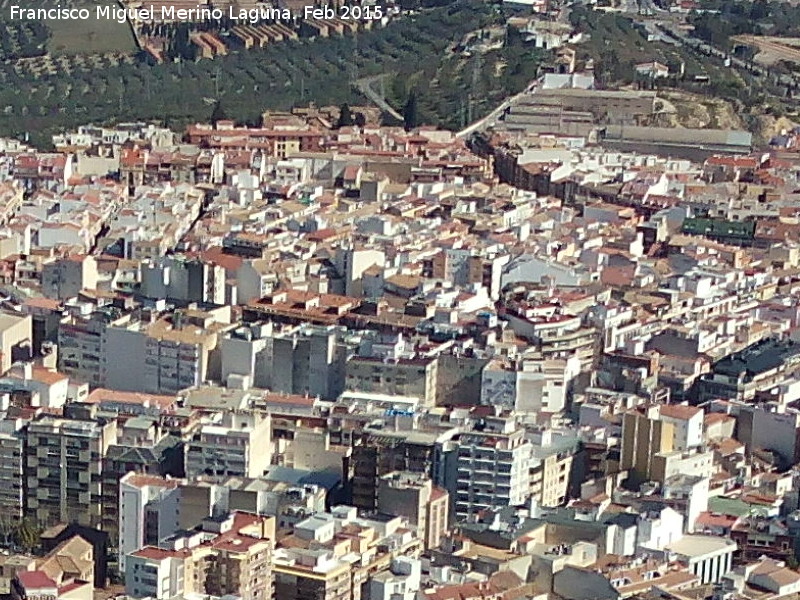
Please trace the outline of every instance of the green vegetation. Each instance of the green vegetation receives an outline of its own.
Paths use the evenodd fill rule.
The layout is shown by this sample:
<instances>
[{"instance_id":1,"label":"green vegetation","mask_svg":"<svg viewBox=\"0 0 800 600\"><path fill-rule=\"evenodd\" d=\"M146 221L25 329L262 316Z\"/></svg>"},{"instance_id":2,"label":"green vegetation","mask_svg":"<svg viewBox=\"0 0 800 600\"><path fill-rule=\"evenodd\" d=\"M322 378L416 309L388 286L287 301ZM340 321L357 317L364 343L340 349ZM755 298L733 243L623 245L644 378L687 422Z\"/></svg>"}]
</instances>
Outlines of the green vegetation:
<instances>
[{"instance_id":1,"label":"green vegetation","mask_svg":"<svg viewBox=\"0 0 800 600\"><path fill-rule=\"evenodd\" d=\"M648 41L643 28L622 15L597 12L577 7L570 15L573 25L591 36L590 40L578 47L583 59L592 58L595 62L595 76L606 87L635 84L643 88L670 88L717 97L733 102L739 108L762 106L775 91L767 89L750 74L734 70L725 66L721 58L699 55L686 47ZM634 67L636 63L654 61L658 61L669 67L672 76L655 80L637 76Z\"/></svg>"},{"instance_id":2,"label":"green vegetation","mask_svg":"<svg viewBox=\"0 0 800 600\"><path fill-rule=\"evenodd\" d=\"M96 54L113 53L134 53L137 48L130 26L126 23L121 23L111 20L99 20L92 19L88 20L56 21L44 21L51 33L47 48L52 55Z\"/></svg>"},{"instance_id":3,"label":"green vegetation","mask_svg":"<svg viewBox=\"0 0 800 600\"><path fill-rule=\"evenodd\" d=\"M413 129L419 125L419 121L417 99L417 94L416 90L411 90L408 95L408 97L403 109L403 116L404 128L408 131Z\"/></svg>"},{"instance_id":4,"label":"green vegetation","mask_svg":"<svg viewBox=\"0 0 800 600\"><path fill-rule=\"evenodd\" d=\"M132 53L136 51L136 45L130 25L112 20L98 20L94 19L96 6L119 6L111 0L34 0L28 3L21 3L26 8L81 7L89 8L92 19L84 20L59 20L25 21L10 20L10 5L17 3L10 0L0 0L0 60L10 60L40 56L46 53L56 56L62 55L117 53Z\"/></svg>"},{"instance_id":5,"label":"green vegetation","mask_svg":"<svg viewBox=\"0 0 800 600\"><path fill-rule=\"evenodd\" d=\"M26 552L30 553L38 547L40 543L40 531L29 520L25 519L18 523L12 532L12 538L15 544L21 548Z\"/></svg>"},{"instance_id":6,"label":"green vegetation","mask_svg":"<svg viewBox=\"0 0 800 600\"><path fill-rule=\"evenodd\" d=\"M190 41L190 28L188 23L180 23L175 29L173 34L170 40L165 54L172 59L189 60L194 60L197 56L197 47Z\"/></svg>"},{"instance_id":7,"label":"green vegetation","mask_svg":"<svg viewBox=\"0 0 800 600\"><path fill-rule=\"evenodd\" d=\"M723 48L731 48L731 36L745 34L796 37L800 36L800 7L789 2L760 0L704 0L701 4L702 10L690 16L690 22L694 25L697 36Z\"/></svg>"},{"instance_id":8,"label":"green vegetation","mask_svg":"<svg viewBox=\"0 0 800 600\"><path fill-rule=\"evenodd\" d=\"M0 60L13 60L38 56L45 54L49 33L48 29L42 23L31 21L27 22L0 23Z\"/></svg>"},{"instance_id":9,"label":"green vegetation","mask_svg":"<svg viewBox=\"0 0 800 600\"><path fill-rule=\"evenodd\" d=\"M210 119L211 123L215 124L219 121L227 119L227 116L221 102L217 101L211 114Z\"/></svg>"},{"instance_id":10,"label":"green vegetation","mask_svg":"<svg viewBox=\"0 0 800 600\"><path fill-rule=\"evenodd\" d=\"M387 98L394 107L405 107L413 91L417 117L415 121L421 123L435 123L450 129L458 129L488 113L506 97L522 91L539 73L539 69L548 54L544 51L538 50L525 42L516 30L510 28L499 38L504 44L490 47L461 48L458 44L452 49L446 40L441 43L448 46L441 50L442 56L439 60L417 61L402 64L387 90Z\"/></svg>"},{"instance_id":11,"label":"green vegetation","mask_svg":"<svg viewBox=\"0 0 800 600\"><path fill-rule=\"evenodd\" d=\"M694 80L696 76L707 77L713 81L723 81L730 80L730 73L725 67L712 60L697 56L683 48L662 42L648 41L644 28L634 23L630 18L617 14L592 11L585 8L575 8L570 15L573 26L590 35L590 40L578 47L582 59L591 58L595 60L595 75L604 84L608 86L633 83L636 79L634 65L643 62L658 61L666 65L678 78L683 64L683 80L687 82Z\"/></svg>"},{"instance_id":12,"label":"green vegetation","mask_svg":"<svg viewBox=\"0 0 800 600\"><path fill-rule=\"evenodd\" d=\"M349 105L345 103L340 106L340 113L337 121L335 125L336 129L350 126L354 125L354 121Z\"/></svg>"},{"instance_id":13,"label":"green vegetation","mask_svg":"<svg viewBox=\"0 0 800 600\"><path fill-rule=\"evenodd\" d=\"M321 105L364 102L351 85L355 79L380 74L388 75L387 100L399 110L406 103L410 90L416 89L419 121L458 128L467 114L476 119L493 108L502 98L523 88L536 74L542 55L511 34L507 45L484 51L456 51L452 43L484 28L501 26L505 19L498 9L476 0L459 0L447 6L425 9L416 15L392 21L388 26L346 36L287 42L255 50L239 51L211 60L169 62L156 65L119 56L64 57L46 64L0 64L0 135L29 135L33 143L47 147L53 134L88 122L101 123L131 120L153 120L179 128L192 121L207 121L218 104L224 105L226 116L242 123L258 123L264 109L286 109L313 101Z\"/></svg>"},{"instance_id":14,"label":"green vegetation","mask_svg":"<svg viewBox=\"0 0 800 600\"><path fill-rule=\"evenodd\" d=\"M775 65L770 76L759 76L742 68L726 65L722 56L709 56L688 46L648 40L647 30L627 17L575 6L570 16L573 26L590 36L589 41L578 46L578 59L583 60L593 59L596 79L606 88L622 86L675 91L666 112L655 117L653 124L685 124L692 126L737 127L743 125L761 139L769 139L772 135L770 118L797 115L796 88L778 80L783 65ZM720 13L690 15L689 20L699 26L696 35L715 40L713 45L726 46L730 35L756 30L764 32L800 30L800 19L794 18L777 26L778 19L787 19L796 11L800 17L800 8L777 2L761 0L704 0L703 7ZM636 74L634 64L657 60L670 68L670 77L654 79ZM737 58L746 61L752 59L752 50L736 47ZM695 123L704 113L712 118L705 126ZM709 26L715 33L704 31L703 26ZM731 106L730 112L725 107L725 102ZM705 97L709 102L697 101Z\"/></svg>"}]
</instances>

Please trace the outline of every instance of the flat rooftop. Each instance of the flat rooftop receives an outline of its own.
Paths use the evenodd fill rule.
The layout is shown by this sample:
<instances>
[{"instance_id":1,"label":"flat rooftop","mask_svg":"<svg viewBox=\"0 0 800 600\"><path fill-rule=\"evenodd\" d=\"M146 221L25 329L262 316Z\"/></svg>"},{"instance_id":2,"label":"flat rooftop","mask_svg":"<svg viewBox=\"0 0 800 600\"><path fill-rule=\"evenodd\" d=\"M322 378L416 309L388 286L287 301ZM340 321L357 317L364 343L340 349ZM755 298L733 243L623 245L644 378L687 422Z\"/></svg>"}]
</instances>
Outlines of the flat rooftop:
<instances>
[{"instance_id":1,"label":"flat rooftop","mask_svg":"<svg viewBox=\"0 0 800 600\"><path fill-rule=\"evenodd\" d=\"M706 555L724 551L734 551L737 546L735 542L727 538L715 536L697 535L686 535L680 539L665 546L667 549L678 554L691 558L701 557Z\"/></svg>"}]
</instances>

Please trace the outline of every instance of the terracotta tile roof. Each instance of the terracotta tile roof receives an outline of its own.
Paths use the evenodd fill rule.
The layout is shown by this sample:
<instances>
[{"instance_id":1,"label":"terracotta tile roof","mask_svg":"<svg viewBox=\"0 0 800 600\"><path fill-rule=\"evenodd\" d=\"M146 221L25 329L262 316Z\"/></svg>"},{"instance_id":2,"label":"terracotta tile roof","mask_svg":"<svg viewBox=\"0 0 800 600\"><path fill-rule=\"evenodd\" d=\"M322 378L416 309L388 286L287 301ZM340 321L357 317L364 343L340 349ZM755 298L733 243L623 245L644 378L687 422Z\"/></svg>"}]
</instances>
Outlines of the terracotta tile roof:
<instances>
[{"instance_id":1,"label":"terracotta tile roof","mask_svg":"<svg viewBox=\"0 0 800 600\"><path fill-rule=\"evenodd\" d=\"M136 404L154 406L164 409L172 407L177 401L176 396L145 394L146 393L127 392L99 388L92 391L84 402L93 403L112 402L126 404Z\"/></svg>"},{"instance_id":2,"label":"terracotta tile roof","mask_svg":"<svg viewBox=\"0 0 800 600\"><path fill-rule=\"evenodd\" d=\"M22 571L17 574L17 578L23 587L28 593L32 590L47 588L57 588L56 582L49 577L44 572L36 570L38 571Z\"/></svg>"},{"instance_id":3,"label":"terracotta tile roof","mask_svg":"<svg viewBox=\"0 0 800 600\"><path fill-rule=\"evenodd\" d=\"M691 418L702 412L702 409L693 406L681 405L664 405L660 407L660 415L676 419L686 420Z\"/></svg>"}]
</instances>

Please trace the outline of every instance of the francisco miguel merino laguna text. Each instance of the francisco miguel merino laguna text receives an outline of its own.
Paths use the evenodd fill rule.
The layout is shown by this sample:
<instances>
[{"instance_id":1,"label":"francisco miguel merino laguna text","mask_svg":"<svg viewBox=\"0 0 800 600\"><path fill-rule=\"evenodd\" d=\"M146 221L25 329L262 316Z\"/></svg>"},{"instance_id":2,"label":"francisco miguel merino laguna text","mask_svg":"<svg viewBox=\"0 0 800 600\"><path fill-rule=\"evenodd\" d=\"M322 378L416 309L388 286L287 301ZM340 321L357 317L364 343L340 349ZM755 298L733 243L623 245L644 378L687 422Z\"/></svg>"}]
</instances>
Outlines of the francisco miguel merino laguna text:
<instances>
[{"instance_id":1,"label":"francisco miguel merino laguna text","mask_svg":"<svg viewBox=\"0 0 800 600\"><path fill-rule=\"evenodd\" d=\"M218 8L202 7L183 9L172 6L161 6L157 11L154 6L138 8L124 8L116 6L96 6L93 11L87 8L67 7L56 6L49 8L29 8L12 5L10 9L11 19L46 20L87 20L93 17L98 20L112 20L122 23L129 21L176 21L197 22L227 19L252 23L263 21L291 20L294 16L289 8L260 7L251 9L242 9L230 6L227 12ZM337 15L344 19L379 19L383 16L380 8L365 9L367 13L362 12L362 7L353 7L359 9L357 15L355 10L349 11L347 6L339 8L349 14ZM333 8L327 7L322 8L309 6L304 9L304 18L333 18L333 14L318 15L315 13L326 10L332 12Z\"/></svg>"}]
</instances>

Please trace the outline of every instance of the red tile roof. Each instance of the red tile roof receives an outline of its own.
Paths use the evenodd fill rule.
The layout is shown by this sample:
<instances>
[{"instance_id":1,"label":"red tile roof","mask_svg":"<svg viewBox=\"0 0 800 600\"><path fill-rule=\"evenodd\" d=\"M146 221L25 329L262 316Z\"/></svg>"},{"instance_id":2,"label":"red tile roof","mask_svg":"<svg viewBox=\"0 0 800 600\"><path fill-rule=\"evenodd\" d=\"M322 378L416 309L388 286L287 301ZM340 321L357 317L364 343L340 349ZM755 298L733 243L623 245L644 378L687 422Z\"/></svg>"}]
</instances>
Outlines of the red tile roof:
<instances>
[{"instance_id":1,"label":"red tile roof","mask_svg":"<svg viewBox=\"0 0 800 600\"><path fill-rule=\"evenodd\" d=\"M27 592L38 589L53 588L57 587L56 582L48 576L42 571L22 571L17 574L17 578L20 583Z\"/></svg>"}]
</instances>

